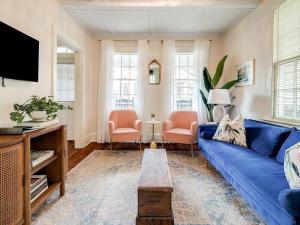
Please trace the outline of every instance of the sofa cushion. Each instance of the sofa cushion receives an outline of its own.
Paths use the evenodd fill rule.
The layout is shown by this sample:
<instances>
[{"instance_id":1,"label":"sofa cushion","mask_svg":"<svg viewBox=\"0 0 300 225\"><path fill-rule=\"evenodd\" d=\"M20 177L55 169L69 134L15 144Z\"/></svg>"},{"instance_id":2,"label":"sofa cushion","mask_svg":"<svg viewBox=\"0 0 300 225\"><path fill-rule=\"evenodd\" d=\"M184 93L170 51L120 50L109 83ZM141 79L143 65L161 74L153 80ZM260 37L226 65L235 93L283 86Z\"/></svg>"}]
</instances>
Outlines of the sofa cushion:
<instances>
[{"instance_id":1,"label":"sofa cushion","mask_svg":"<svg viewBox=\"0 0 300 225\"><path fill-rule=\"evenodd\" d=\"M280 205L284 208L292 215L296 217L300 217L300 190L298 189L285 189L280 192L278 199L280 203Z\"/></svg>"},{"instance_id":2,"label":"sofa cushion","mask_svg":"<svg viewBox=\"0 0 300 225\"><path fill-rule=\"evenodd\" d=\"M211 139L214 135L218 127L218 126L219 125L210 123L208 124L200 124L198 128L198 138Z\"/></svg>"},{"instance_id":3,"label":"sofa cushion","mask_svg":"<svg viewBox=\"0 0 300 225\"><path fill-rule=\"evenodd\" d=\"M246 132L247 146L260 154L268 156L273 157L276 155L284 141L285 141L287 137L290 133L291 129L289 128L284 127L266 123L258 121L246 119L245 122Z\"/></svg>"},{"instance_id":4,"label":"sofa cushion","mask_svg":"<svg viewBox=\"0 0 300 225\"><path fill-rule=\"evenodd\" d=\"M214 140L217 140L226 142L242 146L247 147L246 142L246 136L245 132L244 121L241 115L231 121L227 113L221 121L214 136L213 137Z\"/></svg>"},{"instance_id":5,"label":"sofa cushion","mask_svg":"<svg viewBox=\"0 0 300 225\"><path fill-rule=\"evenodd\" d=\"M278 163L273 159L267 156L264 156L250 149L216 141L200 139L200 144L201 149L204 154L222 174L250 204L253 207L258 211L258 213L269 221L274 221L269 224L295 224L295 220L285 209L281 207L278 201L278 196L281 190L289 188L288 184L286 180L282 164Z\"/></svg>"},{"instance_id":6,"label":"sofa cushion","mask_svg":"<svg viewBox=\"0 0 300 225\"><path fill-rule=\"evenodd\" d=\"M300 142L300 131L295 128L293 128L291 132L285 141L282 145L276 157L276 160L281 163L283 164L284 162L284 158L286 150L295 144L299 142Z\"/></svg>"}]
</instances>

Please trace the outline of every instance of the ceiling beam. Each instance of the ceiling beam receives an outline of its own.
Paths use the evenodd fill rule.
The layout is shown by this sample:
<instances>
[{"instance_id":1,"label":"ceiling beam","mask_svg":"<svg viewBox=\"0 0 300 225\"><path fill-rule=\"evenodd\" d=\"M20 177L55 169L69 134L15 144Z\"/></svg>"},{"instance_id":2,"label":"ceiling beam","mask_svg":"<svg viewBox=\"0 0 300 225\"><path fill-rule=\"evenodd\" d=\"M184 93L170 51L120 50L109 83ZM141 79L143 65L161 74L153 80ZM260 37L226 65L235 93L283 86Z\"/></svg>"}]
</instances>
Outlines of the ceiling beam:
<instances>
[{"instance_id":1,"label":"ceiling beam","mask_svg":"<svg viewBox=\"0 0 300 225\"><path fill-rule=\"evenodd\" d=\"M195 7L203 9L254 9L258 7L262 2L262 0L222 0L224 1L218 0L113 0L115 1L107 0L59 0L59 3L66 9L113 9L136 8L158 8L191 7Z\"/></svg>"}]
</instances>

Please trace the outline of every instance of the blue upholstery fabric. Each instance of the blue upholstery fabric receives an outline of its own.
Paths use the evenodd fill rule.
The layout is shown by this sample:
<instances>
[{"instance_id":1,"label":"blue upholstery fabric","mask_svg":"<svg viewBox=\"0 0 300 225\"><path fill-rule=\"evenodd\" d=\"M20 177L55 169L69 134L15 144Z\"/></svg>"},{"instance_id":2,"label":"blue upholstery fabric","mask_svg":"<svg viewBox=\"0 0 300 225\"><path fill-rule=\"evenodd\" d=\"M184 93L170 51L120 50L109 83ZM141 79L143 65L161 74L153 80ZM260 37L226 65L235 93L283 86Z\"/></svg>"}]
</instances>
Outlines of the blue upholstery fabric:
<instances>
[{"instance_id":1,"label":"blue upholstery fabric","mask_svg":"<svg viewBox=\"0 0 300 225\"><path fill-rule=\"evenodd\" d=\"M275 157L279 150L281 146L290 133L292 129L284 127L266 123L258 121L247 119L245 121L244 119L246 131L247 146L255 151L261 153L259 154Z\"/></svg>"},{"instance_id":2,"label":"blue upholstery fabric","mask_svg":"<svg viewBox=\"0 0 300 225\"><path fill-rule=\"evenodd\" d=\"M290 214L296 217L300 217L300 190L298 189L285 189L287 190L282 190L279 195L278 199L282 207L286 209Z\"/></svg>"},{"instance_id":3,"label":"blue upholstery fabric","mask_svg":"<svg viewBox=\"0 0 300 225\"><path fill-rule=\"evenodd\" d=\"M292 131L281 147L276 157L276 160L281 163L283 164L284 162L285 151L292 146L299 142L300 142L300 131L295 128L293 128Z\"/></svg>"},{"instance_id":4,"label":"blue upholstery fabric","mask_svg":"<svg viewBox=\"0 0 300 225\"><path fill-rule=\"evenodd\" d=\"M200 125L198 131L198 137L205 139L212 139L212 138L214 135L218 127L218 125L216 124L202 124L204 125Z\"/></svg>"},{"instance_id":5,"label":"blue upholstery fabric","mask_svg":"<svg viewBox=\"0 0 300 225\"><path fill-rule=\"evenodd\" d=\"M280 192L285 189L288 189L289 187L284 174L283 165L277 162L273 159L256 152L250 149L239 146L217 141L201 139L201 137L198 142L202 152L205 156L224 177L243 197L269 225L293 225L300 224L297 219L290 214L279 204L278 197Z\"/></svg>"}]
</instances>

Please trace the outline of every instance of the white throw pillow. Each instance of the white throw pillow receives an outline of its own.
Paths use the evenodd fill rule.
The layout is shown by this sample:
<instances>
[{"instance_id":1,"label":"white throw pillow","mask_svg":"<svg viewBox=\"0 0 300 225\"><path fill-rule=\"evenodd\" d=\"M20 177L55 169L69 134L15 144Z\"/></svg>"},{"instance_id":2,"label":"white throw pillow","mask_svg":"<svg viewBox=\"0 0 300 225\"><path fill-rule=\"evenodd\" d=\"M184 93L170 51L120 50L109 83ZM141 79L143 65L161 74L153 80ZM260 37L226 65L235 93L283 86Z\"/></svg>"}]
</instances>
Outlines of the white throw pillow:
<instances>
[{"instance_id":1,"label":"white throw pillow","mask_svg":"<svg viewBox=\"0 0 300 225\"><path fill-rule=\"evenodd\" d=\"M245 147L247 147L246 140L246 133L244 125L244 121L241 115L238 116L238 117L231 121L228 115L225 115L223 119L221 121L213 137L213 141L214 140L222 141L238 145Z\"/></svg>"},{"instance_id":2,"label":"white throw pillow","mask_svg":"<svg viewBox=\"0 0 300 225\"><path fill-rule=\"evenodd\" d=\"M300 142L299 142L288 149L287 149L285 153L284 166L284 171L288 182L291 189L299 189L300 187Z\"/></svg>"}]
</instances>

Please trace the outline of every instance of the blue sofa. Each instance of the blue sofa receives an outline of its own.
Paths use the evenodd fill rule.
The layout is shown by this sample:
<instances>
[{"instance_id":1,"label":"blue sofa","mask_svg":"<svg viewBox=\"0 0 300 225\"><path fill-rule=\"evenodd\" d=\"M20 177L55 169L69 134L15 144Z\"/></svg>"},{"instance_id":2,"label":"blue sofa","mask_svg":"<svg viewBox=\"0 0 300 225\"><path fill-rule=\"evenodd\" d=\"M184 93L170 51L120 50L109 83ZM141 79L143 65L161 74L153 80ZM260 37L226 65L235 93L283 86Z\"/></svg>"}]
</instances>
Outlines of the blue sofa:
<instances>
[{"instance_id":1,"label":"blue sofa","mask_svg":"<svg viewBox=\"0 0 300 225\"><path fill-rule=\"evenodd\" d=\"M296 143L300 141L300 131L294 128L293 129L253 120L245 120L247 143L248 148L243 147L223 142L211 140L217 128L217 125L200 125L198 131L198 145L203 154L206 158L239 193L258 214L270 225L295 225L300 224L300 190L290 189L285 176L283 165L285 150Z\"/></svg>"}]
</instances>

